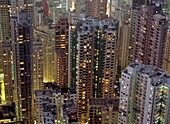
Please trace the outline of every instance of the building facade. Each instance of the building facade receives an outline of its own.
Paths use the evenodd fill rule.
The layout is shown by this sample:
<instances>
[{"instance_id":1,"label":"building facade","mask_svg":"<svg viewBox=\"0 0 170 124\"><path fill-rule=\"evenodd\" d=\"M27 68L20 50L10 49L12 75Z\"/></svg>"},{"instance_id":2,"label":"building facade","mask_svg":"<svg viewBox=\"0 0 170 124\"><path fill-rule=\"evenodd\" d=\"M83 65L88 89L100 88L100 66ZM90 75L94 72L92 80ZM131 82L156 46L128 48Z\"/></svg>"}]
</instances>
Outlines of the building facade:
<instances>
[{"instance_id":1,"label":"building facade","mask_svg":"<svg viewBox=\"0 0 170 124\"><path fill-rule=\"evenodd\" d=\"M118 113L119 101L118 99L110 98L92 98L94 99L89 99L89 110L88 108L89 114L89 122L87 123L92 124L117 124L118 122Z\"/></svg>"},{"instance_id":2,"label":"building facade","mask_svg":"<svg viewBox=\"0 0 170 124\"><path fill-rule=\"evenodd\" d=\"M162 15L159 7L151 6L147 6L143 5L145 6L139 6L132 10L132 16L131 29L129 47L129 63L134 61L137 60L141 63L156 66L162 68L163 64L163 60L165 43L166 39L165 40L167 29L167 21L166 16Z\"/></svg>"},{"instance_id":3,"label":"building facade","mask_svg":"<svg viewBox=\"0 0 170 124\"><path fill-rule=\"evenodd\" d=\"M76 94L75 90L66 88L59 88L59 86L54 83L49 83L44 85L46 88L43 90L36 90L35 93L35 115L35 122L39 124L41 123L48 124L63 124L61 123L69 124L73 122L77 122L76 107Z\"/></svg>"},{"instance_id":4,"label":"building facade","mask_svg":"<svg viewBox=\"0 0 170 124\"><path fill-rule=\"evenodd\" d=\"M92 49L93 43L93 35L89 25L85 26L82 27L82 30L78 31L78 46L77 50L78 50L77 54L78 54L76 66L77 68L76 72L77 76L76 78L77 82L76 81L77 87L77 109L78 119L80 123L85 123L88 121L87 108L88 110L87 102L89 98L92 98L92 78L93 64L92 62L93 58L93 47Z\"/></svg>"},{"instance_id":5,"label":"building facade","mask_svg":"<svg viewBox=\"0 0 170 124\"><path fill-rule=\"evenodd\" d=\"M59 84L62 88L67 87L68 87L68 46L69 40L68 42L69 35L68 37L69 33L69 28L68 19L66 18L62 18L64 19L60 19L57 24L56 28L55 39L55 82Z\"/></svg>"},{"instance_id":6,"label":"building facade","mask_svg":"<svg viewBox=\"0 0 170 124\"><path fill-rule=\"evenodd\" d=\"M75 4L75 13L78 18L83 10L84 12L85 7L86 3L85 5L85 0L74 0L76 1Z\"/></svg>"},{"instance_id":7,"label":"building facade","mask_svg":"<svg viewBox=\"0 0 170 124\"><path fill-rule=\"evenodd\" d=\"M76 51L77 49L76 56L76 74L77 96L77 110L78 118L81 123L85 123L88 122L88 99L93 98L98 98L102 97L107 98L111 98L115 97L114 90L114 84L116 73L116 54L117 48L116 50L117 42L117 34L116 21L113 20L109 18L99 21L95 22L91 21L80 22L76 30L77 30L77 34L75 33L73 38L72 40L76 38L77 37L76 42L77 40ZM74 36L76 34L77 36Z\"/></svg>"},{"instance_id":8,"label":"building facade","mask_svg":"<svg viewBox=\"0 0 170 124\"><path fill-rule=\"evenodd\" d=\"M47 83L50 82L54 82L54 59L55 43L55 28L50 26L51 25L44 25L43 27L41 26L37 27L37 29L34 29L34 35L39 39L42 44L43 64L43 82Z\"/></svg>"},{"instance_id":9,"label":"building facade","mask_svg":"<svg viewBox=\"0 0 170 124\"><path fill-rule=\"evenodd\" d=\"M39 39L34 39L33 45L32 60L32 66L33 78L32 76L33 80L33 91L38 90L42 90L44 88L43 83L43 52L42 41Z\"/></svg>"},{"instance_id":10,"label":"building facade","mask_svg":"<svg viewBox=\"0 0 170 124\"><path fill-rule=\"evenodd\" d=\"M54 103L53 105L52 102L52 94L51 90L39 90L35 91L35 102L36 100L35 105L36 106L35 113L36 117L35 119L36 123L41 124L39 123L49 124L47 123L54 124L55 124L55 119L57 116L57 114L53 114L52 112L57 113L57 108ZM53 108L53 112L52 110ZM50 116L47 116L48 115Z\"/></svg>"},{"instance_id":11,"label":"building facade","mask_svg":"<svg viewBox=\"0 0 170 124\"><path fill-rule=\"evenodd\" d=\"M19 10L20 12L23 8L27 14L32 17L33 20L33 11L34 13L33 4L34 3L33 0L18 0L20 1L16 0L12 0L10 1L11 3L11 16L16 16Z\"/></svg>"},{"instance_id":12,"label":"building facade","mask_svg":"<svg viewBox=\"0 0 170 124\"><path fill-rule=\"evenodd\" d=\"M119 35L120 33L119 38L119 57L118 64L120 68L120 70L124 69L128 64L128 53L129 47L128 49L129 44L130 36L129 38L130 32L130 27L129 22L124 23L122 26L121 25L119 32L120 30Z\"/></svg>"},{"instance_id":13,"label":"building facade","mask_svg":"<svg viewBox=\"0 0 170 124\"><path fill-rule=\"evenodd\" d=\"M64 18L68 17L68 14L70 10L71 6L71 3L75 0L45 0L47 1L47 5L48 7L49 13L48 13L50 17L53 21L53 24L57 24L60 19L61 18L66 17Z\"/></svg>"},{"instance_id":14,"label":"building facade","mask_svg":"<svg viewBox=\"0 0 170 124\"><path fill-rule=\"evenodd\" d=\"M9 123L13 123L12 124L16 122L17 122L16 119L15 104L13 103L11 104L6 104L0 105L0 111L1 115L0 119L0 123L5 123L5 124Z\"/></svg>"},{"instance_id":15,"label":"building facade","mask_svg":"<svg viewBox=\"0 0 170 124\"><path fill-rule=\"evenodd\" d=\"M43 76L43 50L42 43L41 39L35 36L34 35L34 39L32 49L32 75L33 75L32 78L32 84L33 82L32 89L32 114L34 120L35 116L34 118L35 113L35 91L38 90L42 90L44 89Z\"/></svg>"},{"instance_id":16,"label":"building facade","mask_svg":"<svg viewBox=\"0 0 170 124\"><path fill-rule=\"evenodd\" d=\"M86 3L86 16L91 16L101 18L103 17L101 16L105 17L106 16L107 6L107 0L87 0L85 1Z\"/></svg>"},{"instance_id":17,"label":"building facade","mask_svg":"<svg viewBox=\"0 0 170 124\"><path fill-rule=\"evenodd\" d=\"M167 71L168 74L170 74L170 51L169 53L170 45L170 29L168 29L166 36L166 42L165 49L164 58L163 65L163 69Z\"/></svg>"},{"instance_id":18,"label":"building facade","mask_svg":"<svg viewBox=\"0 0 170 124\"><path fill-rule=\"evenodd\" d=\"M3 101L4 102L12 103L13 99L13 92L12 75L12 57L11 40L11 32L10 17L10 13L11 7L10 0L1 0L0 3L0 69L3 75L4 75L3 82L1 85L4 85L4 91L1 90L1 94L2 93L4 92L5 96L4 98L1 98L1 105Z\"/></svg>"},{"instance_id":19,"label":"building facade","mask_svg":"<svg viewBox=\"0 0 170 124\"><path fill-rule=\"evenodd\" d=\"M152 124L161 123L168 124L169 122L169 112L170 106L169 102L170 94L170 78L166 73L166 72L156 67L155 67L148 65L142 65L136 62L131 64L122 72L122 79L120 93L119 111L118 124L129 124L133 123L138 124L148 124L146 123Z\"/></svg>"},{"instance_id":20,"label":"building facade","mask_svg":"<svg viewBox=\"0 0 170 124\"><path fill-rule=\"evenodd\" d=\"M19 12L18 11L18 16L13 16L12 19L12 37L13 53L14 73L14 100L16 107L17 120L19 121L23 121L23 120L27 123L31 123L31 113L32 89L32 79L31 54L33 37L32 26L32 17L28 15L23 10Z\"/></svg>"}]
</instances>

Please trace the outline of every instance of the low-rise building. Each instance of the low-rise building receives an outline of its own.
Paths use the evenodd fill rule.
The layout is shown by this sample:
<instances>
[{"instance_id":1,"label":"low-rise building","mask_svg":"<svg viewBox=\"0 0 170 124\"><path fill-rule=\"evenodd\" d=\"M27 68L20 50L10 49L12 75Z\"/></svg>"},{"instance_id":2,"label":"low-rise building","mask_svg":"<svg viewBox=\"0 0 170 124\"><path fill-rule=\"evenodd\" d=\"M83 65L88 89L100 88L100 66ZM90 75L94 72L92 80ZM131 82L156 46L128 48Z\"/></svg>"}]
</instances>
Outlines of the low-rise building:
<instances>
[{"instance_id":1,"label":"low-rise building","mask_svg":"<svg viewBox=\"0 0 170 124\"><path fill-rule=\"evenodd\" d=\"M91 98L93 99L89 99L89 107L88 111L89 115L89 124L117 124L118 122L118 111L119 103L119 99L115 98Z\"/></svg>"}]
</instances>

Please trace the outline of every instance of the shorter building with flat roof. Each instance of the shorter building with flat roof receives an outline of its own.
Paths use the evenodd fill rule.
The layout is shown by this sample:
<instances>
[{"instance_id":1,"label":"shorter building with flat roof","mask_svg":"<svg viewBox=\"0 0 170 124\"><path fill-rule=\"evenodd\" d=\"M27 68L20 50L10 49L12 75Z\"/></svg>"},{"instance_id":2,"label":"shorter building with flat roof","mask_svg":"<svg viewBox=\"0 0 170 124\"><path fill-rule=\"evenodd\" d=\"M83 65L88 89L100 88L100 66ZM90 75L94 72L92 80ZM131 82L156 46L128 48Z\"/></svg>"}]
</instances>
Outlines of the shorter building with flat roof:
<instances>
[{"instance_id":1,"label":"shorter building with flat roof","mask_svg":"<svg viewBox=\"0 0 170 124\"><path fill-rule=\"evenodd\" d=\"M89 124L117 124L118 122L118 111L119 103L119 99L115 98L92 98L94 99L89 99L89 108L88 112L89 116Z\"/></svg>"},{"instance_id":2,"label":"shorter building with flat roof","mask_svg":"<svg viewBox=\"0 0 170 124\"><path fill-rule=\"evenodd\" d=\"M12 104L8 104L0 105L0 124L24 124L24 122L17 122L16 120L16 116L15 105L13 102Z\"/></svg>"}]
</instances>

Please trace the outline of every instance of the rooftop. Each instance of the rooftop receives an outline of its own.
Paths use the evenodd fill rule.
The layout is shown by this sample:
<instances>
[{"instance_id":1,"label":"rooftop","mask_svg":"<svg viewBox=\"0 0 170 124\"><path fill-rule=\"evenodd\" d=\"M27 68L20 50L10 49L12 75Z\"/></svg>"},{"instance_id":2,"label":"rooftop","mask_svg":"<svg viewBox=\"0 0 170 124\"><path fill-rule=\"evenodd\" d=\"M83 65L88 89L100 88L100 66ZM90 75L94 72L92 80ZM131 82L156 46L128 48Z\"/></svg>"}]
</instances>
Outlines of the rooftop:
<instances>
[{"instance_id":1,"label":"rooftop","mask_svg":"<svg viewBox=\"0 0 170 124\"><path fill-rule=\"evenodd\" d=\"M36 96L52 96L52 94L51 90L36 90L35 93Z\"/></svg>"},{"instance_id":2,"label":"rooftop","mask_svg":"<svg viewBox=\"0 0 170 124\"><path fill-rule=\"evenodd\" d=\"M155 86L162 84L163 82L166 83L170 84L170 76L168 75L167 75L166 71L163 70L157 67L156 67L149 65L144 65L137 62L133 62L135 63L131 63L129 66L129 67L136 68L138 70L138 74L147 75L149 79L150 78L152 78L156 81L153 81L152 85ZM128 73L127 69L128 70L127 68L124 72L124 73Z\"/></svg>"}]
</instances>

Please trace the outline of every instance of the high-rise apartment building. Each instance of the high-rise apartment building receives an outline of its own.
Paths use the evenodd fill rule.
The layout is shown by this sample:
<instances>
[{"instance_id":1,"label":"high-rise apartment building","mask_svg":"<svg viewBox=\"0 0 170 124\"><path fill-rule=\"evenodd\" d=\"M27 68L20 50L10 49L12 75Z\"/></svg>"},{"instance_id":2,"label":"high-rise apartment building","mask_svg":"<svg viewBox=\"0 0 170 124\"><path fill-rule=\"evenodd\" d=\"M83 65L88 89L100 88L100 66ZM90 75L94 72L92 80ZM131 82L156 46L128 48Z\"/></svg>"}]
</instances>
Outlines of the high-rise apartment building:
<instances>
[{"instance_id":1,"label":"high-rise apartment building","mask_svg":"<svg viewBox=\"0 0 170 124\"><path fill-rule=\"evenodd\" d=\"M33 35L33 11L34 13L33 4L33 0L10 0L11 6L11 34L13 54L14 72L14 101L16 106L16 110L17 120L22 121L23 119L24 123L32 123L31 115L32 95L32 72L31 67L32 63L31 62L31 58Z\"/></svg>"},{"instance_id":2,"label":"high-rise apartment building","mask_svg":"<svg viewBox=\"0 0 170 124\"><path fill-rule=\"evenodd\" d=\"M11 103L13 100L13 92L12 75L12 55L11 50L12 52L11 45L11 33L10 16L10 12L11 8L10 4L10 0L1 0L0 3L0 69L3 75L4 75L3 82L1 85L4 85L4 90L3 92L2 89L0 89L2 94L4 92L5 96L3 99L3 102L7 102ZM2 100L2 98L0 99ZM1 102L2 105L2 101Z\"/></svg>"},{"instance_id":3,"label":"high-rise apartment building","mask_svg":"<svg viewBox=\"0 0 170 124\"><path fill-rule=\"evenodd\" d=\"M68 87L68 51L69 53L68 48L69 28L68 20L67 18L63 18L59 20L56 27L55 40L55 63L54 61L55 69L55 82L58 83L62 88L66 87L64 88Z\"/></svg>"},{"instance_id":4,"label":"high-rise apartment building","mask_svg":"<svg viewBox=\"0 0 170 124\"><path fill-rule=\"evenodd\" d=\"M103 23L103 27L100 29L99 30L97 34L97 38L98 42L97 43L95 42L96 47L95 50L94 58L96 59L95 67L94 68L94 72L96 73L94 78L94 82L98 81L95 84L94 88L98 87L99 89L96 89L94 94L95 97L99 97L100 91L100 80L102 83L102 97L107 98L111 98L115 97L114 88L114 84L116 76L117 68L117 29L117 22L111 19L109 20L110 19L106 20L100 22ZM105 25L109 26L106 29ZM102 39L98 39L99 36ZM110 23L106 22L109 21L110 21ZM102 29L104 30L102 33ZM99 46L98 48L98 44L100 44ZM100 42L101 40L101 44ZM97 90L97 93L96 91Z\"/></svg>"},{"instance_id":5,"label":"high-rise apartment building","mask_svg":"<svg viewBox=\"0 0 170 124\"><path fill-rule=\"evenodd\" d=\"M77 17L79 17L82 10L83 11L85 8L85 0L74 0L76 1L75 4L75 13Z\"/></svg>"},{"instance_id":6,"label":"high-rise apartment building","mask_svg":"<svg viewBox=\"0 0 170 124\"><path fill-rule=\"evenodd\" d=\"M34 36L35 34L37 38L39 38L42 43L43 59L43 82L47 83L48 82L54 82L54 57L55 41L55 28L50 26L51 25L45 25L42 27L43 26L36 27L38 28L34 30Z\"/></svg>"},{"instance_id":7,"label":"high-rise apartment building","mask_svg":"<svg viewBox=\"0 0 170 124\"><path fill-rule=\"evenodd\" d=\"M50 28L46 27L47 28L44 33L44 29L42 32L46 35L43 35L47 38L43 39L42 39L44 51L43 49L43 56L44 60L42 61L44 61L43 68L43 82L54 82L54 58L55 42L55 28Z\"/></svg>"},{"instance_id":8,"label":"high-rise apartment building","mask_svg":"<svg viewBox=\"0 0 170 124\"><path fill-rule=\"evenodd\" d=\"M22 120L26 123L32 124L31 123L31 113L32 89L32 80L31 59L32 43L33 39L32 24L32 17L27 14L23 9L22 11L16 12L18 13L17 16L12 16L11 19L12 24L11 28L12 32L12 39L13 53L14 73L14 100L16 107L17 120L22 121Z\"/></svg>"},{"instance_id":9,"label":"high-rise apartment building","mask_svg":"<svg viewBox=\"0 0 170 124\"><path fill-rule=\"evenodd\" d=\"M92 64L93 56L93 47L92 49L93 43L93 38L92 40L93 35L91 30L90 29L90 25L83 24L82 29L83 30L79 29L78 34L78 49L77 47L78 52L77 52L78 54L76 66L77 66L77 73L76 71L77 77L76 76L77 80L77 110L78 118L79 122L84 123L86 123L88 120L88 114L87 116L88 110L87 112L88 108L87 103L89 98L92 98L92 80L93 62Z\"/></svg>"},{"instance_id":10,"label":"high-rise apartment building","mask_svg":"<svg viewBox=\"0 0 170 124\"><path fill-rule=\"evenodd\" d=\"M57 24L60 19L61 18L66 17L64 18L68 17L68 13L70 10L71 5L74 0L44 0L47 1L49 13L50 18L53 20L53 24Z\"/></svg>"},{"instance_id":11,"label":"high-rise apartment building","mask_svg":"<svg viewBox=\"0 0 170 124\"><path fill-rule=\"evenodd\" d=\"M168 76L167 76L166 72L156 67L155 67L148 65L142 65L137 62L130 64L122 73L122 79L120 92L119 113L118 124L133 124L131 123L140 124L159 124L157 123L167 124L170 122L169 118L170 114L170 98L170 77Z\"/></svg>"},{"instance_id":12,"label":"high-rise apartment building","mask_svg":"<svg viewBox=\"0 0 170 124\"><path fill-rule=\"evenodd\" d=\"M42 1L35 1L34 4L34 27L37 28L38 26L42 26L44 24L44 20L43 22L44 19L44 16L47 16L45 15L46 13L45 14L44 9L42 5Z\"/></svg>"},{"instance_id":13,"label":"high-rise apartment building","mask_svg":"<svg viewBox=\"0 0 170 124\"><path fill-rule=\"evenodd\" d=\"M119 64L122 70L123 69L128 65L127 59L128 61L128 45L129 41L130 37L129 39L130 31L130 23L131 22L127 21L123 23L121 27L120 25L120 31L119 35L120 33L119 38L119 50L120 54L119 54L120 56L119 61L120 59L119 63L120 62Z\"/></svg>"},{"instance_id":14,"label":"high-rise apartment building","mask_svg":"<svg viewBox=\"0 0 170 124\"><path fill-rule=\"evenodd\" d=\"M76 88L76 65L77 51L77 30L78 26L74 25L72 25L70 30L71 32L69 37L70 37L69 41L70 40L69 44L70 42L70 52L69 50L70 54L69 52L70 59L69 57L70 61L70 65L69 68L70 68L69 70L70 72L68 76L69 76L71 77L67 80L70 80L70 87L77 89Z\"/></svg>"},{"instance_id":15,"label":"high-rise apartment building","mask_svg":"<svg viewBox=\"0 0 170 124\"><path fill-rule=\"evenodd\" d=\"M32 84L33 82L32 87L32 119L35 119L35 93L36 90L42 90L44 89L43 76L43 48L41 38L37 37L36 33L34 36L34 37L32 49L32 57L31 55L32 59L31 57L32 61Z\"/></svg>"},{"instance_id":16,"label":"high-rise apartment building","mask_svg":"<svg viewBox=\"0 0 170 124\"><path fill-rule=\"evenodd\" d=\"M34 39L33 43L32 56L32 71L33 77L32 75L33 83L33 94L35 90L42 90L44 88L43 83L43 49L42 42L40 38L36 38L38 39Z\"/></svg>"},{"instance_id":17,"label":"high-rise apartment building","mask_svg":"<svg viewBox=\"0 0 170 124\"><path fill-rule=\"evenodd\" d=\"M35 2L35 6L34 25L34 37L32 55L32 72L33 74L32 79L33 83L32 94L33 98L32 99L32 115L34 120L36 120L36 115L35 110L36 112L35 99L35 91L38 90L43 90L44 88L44 83L54 82L54 58L55 32L55 28L51 26L51 22L49 20L48 14L48 10L47 1L45 0L41 1L37 1Z\"/></svg>"},{"instance_id":18,"label":"high-rise apartment building","mask_svg":"<svg viewBox=\"0 0 170 124\"><path fill-rule=\"evenodd\" d=\"M162 13L161 15L160 8L158 7L152 6L148 6L142 5L144 6L136 6L136 8L132 10L131 29L130 37L129 50L129 62L133 62L137 59L140 63L147 64L159 67L161 68L163 64L163 60L165 43L166 39L165 40L167 29L167 18Z\"/></svg>"},{"instance_id":19,"label":"high-rise apartment building","mask_svg":"<svg viewBox=\"0 0 170 124\"><path fill-rule=\"evenodd\" d=\"M76 55L76 74L77 96L77 104L78 118L81 123L86 123L88 120L88 110L87 112L88 104L87 106L88 99L92 98L103 97L113 97L115 96L114 91L114 84L116 72L116 56L117 34L117 27L116 29L117 22L109 18L100 21L94 22L90 21L80 22L80 23L76 30L77 30L77 39L74 33L72 40L76 40L77 42L77 50ZM72 53L74 53L73 50Z\"/></svg>"},{"instance_id":20,"label":"high-rise apartment building","mask_svg":"<svg viewBox=\"0 0 170 124\"><path fill-rule=\"evenodd\" d=\"M12 16L16 16L18 11L21 11L23 8L25 10L25 14L26 13L30 16L31 16L33 20L33 11L34 13L33 5L34 1L32 0L10 0L11 4L11 14Z\"/></svg>"},{"instance_id":21,"label":"high-rise apartment building","mask_svg":"<svg viewBox=\"0 0 170 124\"><path fill-rule=\"evenodd\" d=\"M107 0L85 0L86 4L86 16L91 16L99 18L106 17L107 5Z\"/></svg>"},{"instance_id":22,"label":"high-rise apartment building","mask_svg":"<svg viewBox=\"0 0 170 124\"><path fill-rule=\"evenodd\" d=\"M163 69L167 71L168 74L170 74L170 50L169 52L170 46L170 28L169 28L166 35L166 41L165 50L163 62Z\"/></svg>"},{"instance_id":23,"label":"high-rise apartment building","mask_svg":"<svg viewBox=\"0 0 170 124\"><path fill-rule=\"evenodd\" d=\"M48 4L52 5L45 0L44 1L40 1L35 3L36 7L36 13L34 14L38 14L34 16L35 18L35 22L37 19L37 24L35 26L34 32L34 36L41 42L42 42L43 66L43 82L47 83L50 82L54 82L54 70L55 72L54 63L55 39L55 28L56 26L52 24L51 16L49 15L48 14ZM43 2L45 3L42 3Z\"/></svg>"},{"instance_id":24,"label":"high-rise apartment building","mask_svg":"<svg viewBox=\"0 0 170 124\"><path fill-rule=\"evenodd\" d=\"M128 54L129 50L128 45L129 47L130 33L130 16L129 18L130 14L129 7L125 9L125 8L122 7L123 10L127 10L123 12L121 9L120 13L121 13L123 14L118 14L119 12L120 11L118 11L114 13L119 15L120 15L119 20L118 18L119 22L118 27L119 27L118 32L118 37L117 52L118 50L117 55L117 68L116 81L114 85L115 89L116 96L119 97L120 85L121 71L125 69L127 67L128 63Z\"/></svg>"},{"instance_id":25,"label":"high-rise apartment building","mask_svg":"<svg viewBox=\"0 0 170 124\"><path fill-rule=\"evenodd\" d=\"M118 64L117 79L120 78L121 73L121 69L122 71L128 64L128 49L130 37L129 38L130 34L130 18L131 12L130 14L131 7L129 7L128 2L127 4L124 0L117 3L119 3L117 6L115 2L115 9L112 13L112 17L118 20L119 20L118 29L119 27L118 32L118 46L117 44L118 50ZM119 8L121 9L118 9Z\"/></svg>"}]
</instances>

